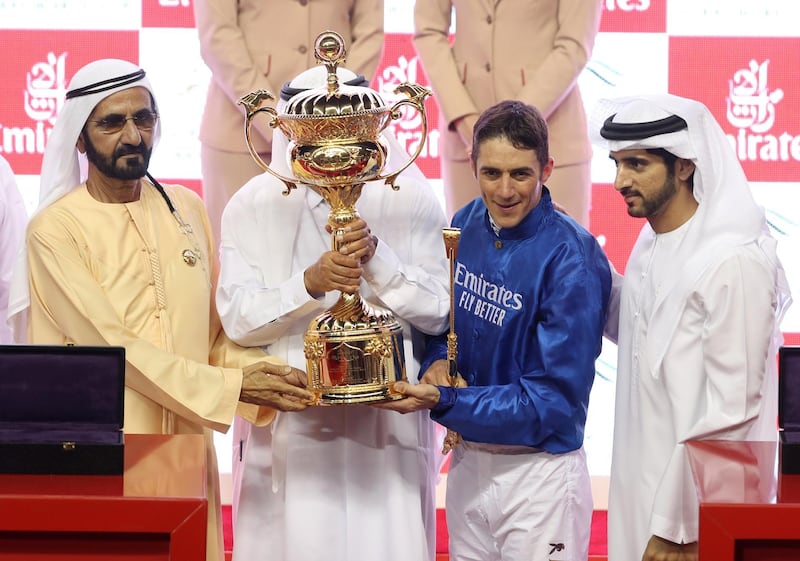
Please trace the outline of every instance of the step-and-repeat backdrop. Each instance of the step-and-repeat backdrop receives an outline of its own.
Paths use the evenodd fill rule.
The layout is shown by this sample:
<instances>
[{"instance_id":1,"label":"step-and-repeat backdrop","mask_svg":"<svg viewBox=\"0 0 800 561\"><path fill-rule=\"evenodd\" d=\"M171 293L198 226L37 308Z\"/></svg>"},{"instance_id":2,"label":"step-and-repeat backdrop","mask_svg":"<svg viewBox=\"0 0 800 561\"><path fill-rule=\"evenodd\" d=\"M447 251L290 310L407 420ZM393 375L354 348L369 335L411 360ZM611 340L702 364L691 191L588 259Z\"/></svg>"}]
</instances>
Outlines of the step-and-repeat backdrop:
<instances>
[{"instance_id":1,"label":"step-and-repeat backdrop","mask_svg":"<svg viewBox=\"0 0 800 561\"><path fill-rule=\"evenodd\" d=\"M800 66L800 2L789 0L602 0L605 10L592 58L578 81L589 112L598 98L645 92L668 92L704 101L724 128L750 180L756 199L764 205L795 293L800 295L800 252L798 226L800 219L800 88L797 83ZM0 152L11 164L29 209L37 206L38 174L46 141L63 101L67 84L78 67L96 58L115 57L131 60L145 68L158 96L164 136L152 160L151 171L160 179L182 183L202 193L199 159L198 126L210 73L201 59L190 0L0 0L0 42L3 46L3 62L0 66ZM623 203L610 185L614 169L606 154L598 150L593 161L593 202L590 226L618 270L622 269L642 222L628 217ZM386 0L386 41L382 64L372 85L390 100L395 86L404 81L428 83L411 41L413 0ZM608 472L616 358L614 344L607 343L597 365L597 378L592 397L586 443L592 473L602 475ZM434 98L428 104L433 124L419 162L440 195L438 127ZM393 124L396 135L410 152L421 142L420 121L412 113ZM787 342L800 345L800 303L782 324ZM227 450L220 450L222 466L229 465Z\"/></svg>"}]
</instances>

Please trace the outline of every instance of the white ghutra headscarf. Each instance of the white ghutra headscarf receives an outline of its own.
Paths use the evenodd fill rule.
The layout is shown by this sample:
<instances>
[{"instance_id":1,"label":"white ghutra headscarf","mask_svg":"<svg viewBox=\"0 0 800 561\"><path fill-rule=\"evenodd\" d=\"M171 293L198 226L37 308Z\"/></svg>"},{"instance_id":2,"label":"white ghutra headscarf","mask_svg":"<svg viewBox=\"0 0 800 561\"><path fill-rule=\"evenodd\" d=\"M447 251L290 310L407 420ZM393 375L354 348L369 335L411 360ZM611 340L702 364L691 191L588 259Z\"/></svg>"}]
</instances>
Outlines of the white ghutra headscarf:
<instances>
[{"instance_id":1,"label":"white ghutra headscarf","mask_svg":"<svg viewBox=\"0 0 800 561\"><path fill-rule=\"evenodd\" d=\"M83 156L77 149L78 138L94 108L105 98L120 91L135 87L145 87L155 99L152 88L142 69L128 61L116 59L102 59L87 64L76 72L69 84L65 102L48 139L43 159L40 181L39 204L33 215L46 208L81 184L85 179L81 174ZM26 336L27 314L30 304L30 298L26 252L24 243L18 253L12 277L9 299L8 322L13 328L16 342L23 342ZM160 119L153 133L154 148L160 137ZM154 110L158 111L154 100Z\"/></svg>"},{"instance_id":2,"label":"white ghutra headscarf","mask_svg":"<svg viewBox=\"0 0 800 561\"><path fill-rule=\"evenodd\" d=\"M591 116L590 134L594 143L611 151L634 149L663 149L678 157L691 160L696 166L693 183L693 194L699 205L678 253L677 265L666 272L670 276L664 279L663 294L681 295L656 304L658 319L651 322L652 330L648 345L651 367L656 372L680 318L689 293L705 271L735 248L750 243L756 243L777 272L775 285L777 301L775 331L778 338L780 322L792 299L785 273L776 252L776 241L769 232L764 211L754 200L745 174L723 130L706 106L697 101L668 94L653 94L601 100ZM647 223L640 233L637 245L655 234Z\"/></svg>"}]
</instances>

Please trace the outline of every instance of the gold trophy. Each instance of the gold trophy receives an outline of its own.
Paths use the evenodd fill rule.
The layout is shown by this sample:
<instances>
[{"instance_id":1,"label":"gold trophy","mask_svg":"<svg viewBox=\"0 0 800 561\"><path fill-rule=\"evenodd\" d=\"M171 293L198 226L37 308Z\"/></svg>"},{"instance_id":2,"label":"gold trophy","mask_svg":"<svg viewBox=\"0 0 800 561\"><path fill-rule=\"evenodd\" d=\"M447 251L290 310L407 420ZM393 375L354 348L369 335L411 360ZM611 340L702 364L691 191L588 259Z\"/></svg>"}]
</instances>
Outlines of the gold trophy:
<instances>
[{"instance_id":1,"label":"gold trophy","mask_svg":"<svg viewBox=\"0 0 800 561\"><path fill-rule=\"evenodd\" d=\"M238 100L246 109L245 134L249 150L258 165L284 183L286 196L301 183L319 193L330 205L328 223L332 230L331 249L338 250L336 234L359 216L354 206L366 181L383 180L396 191L395 179L420 155L424 142L420 142L415 152L403 166L387 175L381 175L388 158L388 148L380 134L392 121L399 118L401 106L411 106L422 115L422 140L427 137L427 120L423 101L431 92L416 84L402 83L394 92L407 96L388 107L378 93L368 87L339 84L336 69L345 59L346 51L344 41L338 33L327 31L320 34L315 41L315 56L328 70L326 87L307 90L291 97L283 113L261 103L275 96L264 90L258 90ZM335 305L313 319L306 332L304 343L309 389L318 396L318 404L328 405L386 401L402 397L392 393L393 382L406 379L401 326L389 311L368 305L357 292L351 294L342 293ZM270 168L259 156L251 142L251 121L260 113L271 115L270 126L281 130L289 140L289 166L294 177L285 177Z\"/></svg>"}]
</instances>

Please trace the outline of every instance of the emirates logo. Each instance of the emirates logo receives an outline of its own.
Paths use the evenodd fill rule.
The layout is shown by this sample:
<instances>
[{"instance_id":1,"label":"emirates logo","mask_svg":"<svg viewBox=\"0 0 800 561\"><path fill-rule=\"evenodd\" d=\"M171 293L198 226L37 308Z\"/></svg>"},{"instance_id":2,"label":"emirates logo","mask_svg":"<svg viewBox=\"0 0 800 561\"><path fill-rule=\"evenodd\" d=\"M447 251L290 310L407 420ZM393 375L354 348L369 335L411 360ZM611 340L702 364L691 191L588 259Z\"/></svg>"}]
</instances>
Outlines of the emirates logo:
<instances>
[{"instance_id":1,"label":"emirates logo","mask_svg":"<svg viewBox=\"0 0 800 561\"><path fill-rule=\"evenodd\" d=\"M729 81L729 91L726 101L726 116L729 123L737 129L736 135L727 135L740 161L783 162L800 161L800 138L786 131L774 133L770 133L776 120L776 108L785 96L781 88L771 89L768 84L768 59L760 63L752 59L746 68L741 68L734 73L733 79Z\"/></svg>"}]
</instances>

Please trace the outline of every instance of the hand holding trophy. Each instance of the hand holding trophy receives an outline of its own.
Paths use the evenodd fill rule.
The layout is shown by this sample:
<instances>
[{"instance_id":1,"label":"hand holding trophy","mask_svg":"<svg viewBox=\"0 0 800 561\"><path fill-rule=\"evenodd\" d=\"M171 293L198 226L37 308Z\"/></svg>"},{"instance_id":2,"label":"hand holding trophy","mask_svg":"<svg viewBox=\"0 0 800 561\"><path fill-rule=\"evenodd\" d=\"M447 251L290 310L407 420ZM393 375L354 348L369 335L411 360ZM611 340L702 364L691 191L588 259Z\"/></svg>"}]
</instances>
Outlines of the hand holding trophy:
<instances>
[{"instance_id":1,"label":"hand holding trophy","mask_svg":"<svg viewBox=\"0 0 800 561\"><path fill-rule=\"evenodd\" d=\"M284 194L288 195L302 183L320 194L330 206L328 224L332 233L331 246L336 252L340 249L337 241L346 226L358 218L355 205L366 182L382 180L396 190L395 179L420 155L424 143L420 142L406 163L386 175L382 175L388 156L388 148L380 135L392 121L399 118L401 106L411 106L420 113L422 120L422 139L427 136L427 120L423 101L431 92L417 84L402 84L394 91L407 96L388 107L378 93L368 87L339 84L336 69L345 59L346 51L343 38L333 31L320 33L315 43L315 56L328 70L327 86L305 91L293 97L282 113L262 104L275 96L261 89L244 97L238 102L246 107L245 134L250 153L261 168L281 180L286 187ZM394 382L406 379L401 326L389 311L368 304L357 291L341 294L336 304L312 320L306 332L304 342L309 388L317 397L320 405L380 402L399 398L390 391ZM280 175L262 160L252 145L250 132L253 119L263 112L270 116L270 127L279 128L290 140L289 165L293 178Z\"/></svg>"}]
</instances>

